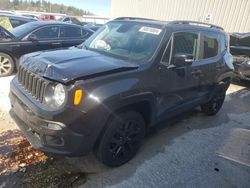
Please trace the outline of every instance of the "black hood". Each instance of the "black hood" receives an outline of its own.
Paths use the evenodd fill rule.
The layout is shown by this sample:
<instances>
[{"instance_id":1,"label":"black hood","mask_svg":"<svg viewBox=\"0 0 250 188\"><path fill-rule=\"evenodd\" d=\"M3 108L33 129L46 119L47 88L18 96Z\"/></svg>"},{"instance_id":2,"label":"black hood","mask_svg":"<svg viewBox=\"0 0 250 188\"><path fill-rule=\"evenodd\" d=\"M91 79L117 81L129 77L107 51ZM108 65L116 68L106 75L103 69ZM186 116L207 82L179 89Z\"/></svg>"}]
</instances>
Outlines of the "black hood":
<instances>
[{"instance_id":1,"label":"black hood","mask_svg":"<svg viewBox=\"0 0 250 188\"><path fill-rule=\"evenodd\" d=\"M82 79L87 79L95 77L114 73L128 70L137 69L138 65L130 63L126 61L110 57L91 51L82 49L74 48L70 48L68 49L56 50L41 52L37 52L25 55L22 59L20 63L32 72L46 78L57 81L63 83L67 83L75 80Z\"/></svg>"}]
</instances>

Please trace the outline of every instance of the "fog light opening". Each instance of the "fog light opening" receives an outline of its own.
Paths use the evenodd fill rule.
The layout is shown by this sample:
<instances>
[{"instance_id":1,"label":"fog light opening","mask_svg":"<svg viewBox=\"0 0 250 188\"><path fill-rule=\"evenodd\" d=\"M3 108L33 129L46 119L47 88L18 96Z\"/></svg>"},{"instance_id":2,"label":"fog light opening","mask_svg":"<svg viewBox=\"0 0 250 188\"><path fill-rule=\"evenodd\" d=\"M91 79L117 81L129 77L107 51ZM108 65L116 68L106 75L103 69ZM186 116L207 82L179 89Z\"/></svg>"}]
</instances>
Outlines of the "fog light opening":
<instances>
[{"instance_id":1,"label":"fog light opening","mask_svg":"<svg viewBox=\"0 0 250 188\"><path fill-rule=\"evenodd\" d=\"M62 137L58 137L50 136L46 135L45 138L46 138L46 142L48 145L57 146L63 146L64 144L64 139Z\"/></svg>"}]
</instances>

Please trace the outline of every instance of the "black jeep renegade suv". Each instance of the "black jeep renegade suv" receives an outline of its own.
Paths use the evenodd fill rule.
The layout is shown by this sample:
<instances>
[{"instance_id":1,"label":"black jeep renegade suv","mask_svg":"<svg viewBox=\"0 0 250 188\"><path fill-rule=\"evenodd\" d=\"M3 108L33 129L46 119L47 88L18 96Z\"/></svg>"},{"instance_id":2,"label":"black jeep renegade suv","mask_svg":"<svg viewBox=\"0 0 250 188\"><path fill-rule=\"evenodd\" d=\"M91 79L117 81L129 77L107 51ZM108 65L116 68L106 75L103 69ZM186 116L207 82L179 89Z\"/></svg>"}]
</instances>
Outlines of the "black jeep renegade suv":
<instances>
[{"instance_id":1,"label":"black jeep renegade suv","mask_svg":"<svg viewBox=\"0 0 250 188\"><path fill-rule=\"evenodd\" d=\"M18 73L11 83L10 97L12 106L11 114L34 147L49 153L74 156L87 154L92 149L96 154L97 158L107 165L112 166L119 166L128 161L136 154L142 143L146 131L149 127L154 126L160 121L174 116L194 107L201 106L201 110L210 116L216 114L222 106L233 72L232 57L228 51L228 37L221 27L198 22L180 21L166 22L136 18L118 18L106 24L80 46L72 48L53 51L31 53L21 58Z\"/></svg>"}]
</instances>

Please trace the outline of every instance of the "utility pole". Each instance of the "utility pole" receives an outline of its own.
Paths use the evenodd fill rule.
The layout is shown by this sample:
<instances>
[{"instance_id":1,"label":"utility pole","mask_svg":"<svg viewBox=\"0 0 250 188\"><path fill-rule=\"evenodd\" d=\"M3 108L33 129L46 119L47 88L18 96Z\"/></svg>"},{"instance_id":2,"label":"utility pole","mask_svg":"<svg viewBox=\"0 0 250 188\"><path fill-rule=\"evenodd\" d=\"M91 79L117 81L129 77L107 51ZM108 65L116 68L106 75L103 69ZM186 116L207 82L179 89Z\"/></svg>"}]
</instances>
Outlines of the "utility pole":
<instances>
[{"instance_id":1,"label":"utility pole","mask_svg":"<svg viewBox=\"0 0 250 188\"><path fill-rule=\"evenodd\" d=\"M40 8L42 11L43 7L43 0L40 0Z\"/></svg>"}]
</instances>

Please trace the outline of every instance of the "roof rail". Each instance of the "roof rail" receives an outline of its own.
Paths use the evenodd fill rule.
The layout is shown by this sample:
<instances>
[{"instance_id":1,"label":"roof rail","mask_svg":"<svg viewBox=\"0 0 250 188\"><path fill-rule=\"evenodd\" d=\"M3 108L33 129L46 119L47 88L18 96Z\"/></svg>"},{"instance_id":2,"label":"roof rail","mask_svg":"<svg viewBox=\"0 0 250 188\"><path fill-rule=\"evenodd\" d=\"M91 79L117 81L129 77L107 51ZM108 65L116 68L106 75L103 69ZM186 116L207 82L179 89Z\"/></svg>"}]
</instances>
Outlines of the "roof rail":
<instances>
[{"instance_id":1,"label":"roof rail","mask_svg":"<svg viewBox=\"0 0 250 188\"><path fill-rule=\"evenodd\" d=\"M143 20L156 21L153 19L145 18L135 17L120 17L113 19L116 20Z\"/></svg>"},{"instance_id":2,"label":"roof rail","mask_svg":"<svg viewBox=\"0 0 250 188\"><path fill-rule=\"evenodd\" d=\"M195 21L178 20L176 21L171 21L167 24L185 24L194 25L203 26L207 27L214 28L222 30L224 30L222 27L215 25L207 23Z\"/></svg>"}]
</instances>

